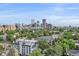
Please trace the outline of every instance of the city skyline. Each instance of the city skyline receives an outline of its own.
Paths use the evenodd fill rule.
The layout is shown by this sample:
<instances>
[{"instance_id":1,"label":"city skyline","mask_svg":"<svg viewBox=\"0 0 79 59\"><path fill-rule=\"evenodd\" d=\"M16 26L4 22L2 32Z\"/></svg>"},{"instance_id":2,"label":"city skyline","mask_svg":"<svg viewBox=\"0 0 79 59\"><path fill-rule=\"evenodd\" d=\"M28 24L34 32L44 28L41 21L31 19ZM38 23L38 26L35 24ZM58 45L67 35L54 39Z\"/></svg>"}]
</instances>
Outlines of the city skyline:
<instances>
[{"instance_id":1,"label":"city skyline","mask_svg":"<svg viewBox=\"0 0 79 59\"><path fill-rule=\"evenodd\" d=\"M73 3L70 4L66 3L61 4L63 3L58 4L60 3L55 4L57 3L48 3L50 4L46 3L48 4L42 3L34 3L36 4L30 3L17 3L13 4L9 3L10 4L5 3L4 4L0 4L0 24L8 24L21 23L30 24L32 19L35 19L37 21L38 19L41 23L42 19L47 19L47 22L52 24L53 25L63 26L70 25L75 26L79 26L79 16L78 18L79 14L78 11L79 13L79 4Z\"/></svg>"}]
</instances>

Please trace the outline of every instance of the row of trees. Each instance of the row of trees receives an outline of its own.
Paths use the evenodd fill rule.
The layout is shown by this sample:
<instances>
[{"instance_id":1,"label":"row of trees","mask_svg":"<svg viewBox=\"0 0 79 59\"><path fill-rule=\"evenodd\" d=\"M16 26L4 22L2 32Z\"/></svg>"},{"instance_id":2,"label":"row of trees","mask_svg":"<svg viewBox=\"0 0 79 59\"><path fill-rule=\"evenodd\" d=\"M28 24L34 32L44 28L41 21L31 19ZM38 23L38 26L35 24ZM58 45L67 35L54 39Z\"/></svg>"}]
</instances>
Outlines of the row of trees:
<instances>
[{"instance_id":1,"label":"row of trees","mask_svg":"<svg viewBox=\"0 0 79 59\"><path fill-rule=\"evenodd\" d=\"M7 35L7 40L11 42L18 38L22 38L25 37L29 39L38 37L43 36L50 36L48 35L52 36L50 35L54 34L54 33L51 29L50 31L47 29L40 29L36 30L20 30L10 31L6 31L5 33L1 32L0 31L0 35L4 35L6 33ZM60 32L55 32L55 33L59 33ZM15 34L16 37L14 37Z\"/></svg>"},{"instance_id":2,"label":"row of trees","mask_svg":"<svg viewBox=\"0 0 79 59\"><path fill-rule=\"evenodd\" d=\"M48 31L50 30L44 29L42 30L37 30L33 31L35 30L29 31L20 31L20 33L21 37L25 37L30 38L28 39L35 38L41 36L47 36L52 34Z\"/></svg>"},{"instance_id":3,"label":"row of trees","mask_svg":"<svg viewBox=\"0 0 79 59\"><path fill-rule=\"evenodd\" d=\"M72 39L61 39L63 40L58 40L56 43L45 50L45 54L46 56L50 55L54 56L55 54L57 56L66 55L67 51L71 49L74 49L75 48L75 44Z\"/></svg>"},{"instance_id":4,"label":"row of trees","mask_svg":"<svg viewBox=\"0 0 79 59\"><path fill-rule=\"evenodd\" d=\"M37 49L39 52L39 53L35 50L33 51L31 55L37 56L40 56L41 53L41 55L50 56L62 56L67 55L67 52L71 49L75 49L76 48L74 40L73 42L72 33L71 32L64 32L62 36L51 43L53 44L51 45L50 46L46 40L42 40L38 41L38 48L41 49L40 51ZM38 54L39 55L37 55L37 54Z\"/></svg>"},{"instance_id":5,"label":"row of trees","mask_svg":"<svg viewBox=\"0 0 79 59\"><path fill-rule=\"evenodd\" d=\"M39 29L37 30L20 30L16 31L18 30L14 31L6 31L5 33L1 32L0 31L0 35L4 35L6 32L7 36L6 39L7 37L7 41L13 42L14 40L18 38L22 38L25 37L29 39L34 38L36 38L42 36L49 36L50 34L50 36L55 33L52 31L47 30L49 29ZM1 36L0 39L2 40ZM14 36L15 36L15 37L14 38Z\"/></svg>"},{"instance_id":6,"label":"row of trees","mask_svg":"<svg viewBox=\"0 0 79 59\"><path fill-rule=\"evenodd\" d=\"M36 31L30 30L25 30L13 31L6 31L5 33L1 32L0 31L0 35L4 35L6 33L7 34L6 37L7 41L12 42L16 39L18 38L22 38L25 37L29 39L34 38L41 36L45 36L50 35L52 34L48 31L50 30L44 29L45 30L41 29L39 30L34 30ZM2 39L4 38L0 37L0 41L4 40Z\"/></svg>"}]
</instances>

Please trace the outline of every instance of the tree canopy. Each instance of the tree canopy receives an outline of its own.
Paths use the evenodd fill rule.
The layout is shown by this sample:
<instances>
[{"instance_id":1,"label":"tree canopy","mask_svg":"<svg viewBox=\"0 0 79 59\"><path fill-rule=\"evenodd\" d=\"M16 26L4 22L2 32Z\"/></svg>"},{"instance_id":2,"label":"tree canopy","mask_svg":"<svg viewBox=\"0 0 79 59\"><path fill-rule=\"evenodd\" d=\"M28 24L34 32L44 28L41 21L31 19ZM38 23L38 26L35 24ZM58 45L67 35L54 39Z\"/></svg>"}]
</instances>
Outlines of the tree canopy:
<instances>
[{"instance_id":1,"label":"tree canopy","mask_svg":"<svg viewBox=\"0 0 79 59\"><path fill-rule=\"evenodd\" d=\"M35 50L34 49L30 55L33 56L41 56L41 51L38 49Z\"/></svg>"}]
</instances>

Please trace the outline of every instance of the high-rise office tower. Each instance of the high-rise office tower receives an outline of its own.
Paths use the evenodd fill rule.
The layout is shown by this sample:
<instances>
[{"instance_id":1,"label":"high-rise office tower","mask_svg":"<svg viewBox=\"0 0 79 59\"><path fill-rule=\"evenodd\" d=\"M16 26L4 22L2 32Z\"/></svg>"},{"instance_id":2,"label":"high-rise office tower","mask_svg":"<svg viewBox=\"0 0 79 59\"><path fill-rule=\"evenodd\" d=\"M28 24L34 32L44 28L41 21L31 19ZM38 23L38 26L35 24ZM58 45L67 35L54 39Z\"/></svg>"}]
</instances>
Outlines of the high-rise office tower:
<instances>
[{"instance_id":1,"label":"high-rise office tower","mask_svg":"<svg viewBox=\"0 0 79 59\"><path fill-rule=\"evenodd\" d=\"M31 21L31 24L34 24L35 22L35 20L33 18Z\"/></svg>"},{"instance_id":2,"label":"high-rise office tower","mask_svg":"<svg viewBox=\"0 0 79 59\"><path fill-rule=\"evenodd\" d=\"M42 19L42 27L45 28L46 28L46 19Z\"/></svg>"},{"instance_id":3,"label":"high-rise office tower","mask_svg":"<svg viewBox=\"0 0 79 59\"><path fill-rule=\"evenodd\" d=\"M37 27L39 27L39 21L37 21Z\"/></svg>"},{"instance_id":4,"label":"high-rise office tower","mask_svg":"<svg viewBox=\"0 0 79 59\"><path fill-rule=\"evenodd\" d=\"M31 26L34 27L35 27L35 20L32 19L31 22Z\"/></svg>"}]
</instances>

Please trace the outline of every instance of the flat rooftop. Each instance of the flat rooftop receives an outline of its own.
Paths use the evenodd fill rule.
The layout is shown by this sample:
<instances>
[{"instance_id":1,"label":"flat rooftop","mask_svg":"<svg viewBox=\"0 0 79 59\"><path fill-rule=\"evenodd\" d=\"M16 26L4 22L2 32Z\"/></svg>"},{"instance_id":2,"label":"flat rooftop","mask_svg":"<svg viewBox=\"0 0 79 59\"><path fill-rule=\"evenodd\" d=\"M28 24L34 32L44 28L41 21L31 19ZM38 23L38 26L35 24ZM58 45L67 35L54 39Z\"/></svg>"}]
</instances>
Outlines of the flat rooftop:
<instances>
[{"instance_id":1,"label":"flat rooftop","mask_svg":"<svg viewBox=\"0 0 79 59\"><path fill-rule=\"evenodd\" d=\"M79 50L70 50L68 53L69 56L79 56Z\"/></svg>"},{"instance_id":2,"label":"flat rooftop","mask_svg":"<svg viewBox=\"0 0 79 59\"><path fill-rule=\"evenodd\" d=\"M12 43L15 44L19 44L19 42L24 45L31 45L36 42L38 41L33 39L32 40L22 39L18 39L14 42Z\"/></svg>"}]
</instances>

